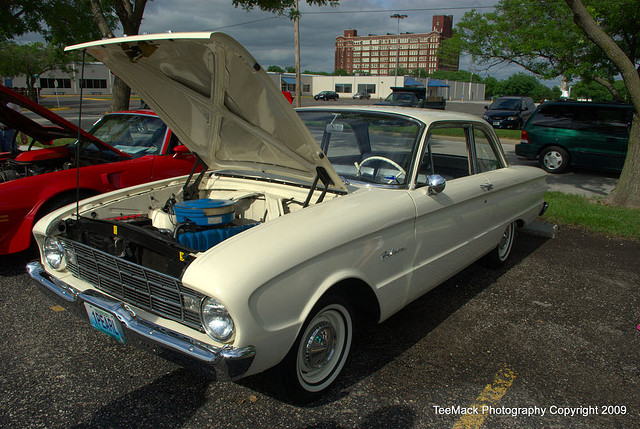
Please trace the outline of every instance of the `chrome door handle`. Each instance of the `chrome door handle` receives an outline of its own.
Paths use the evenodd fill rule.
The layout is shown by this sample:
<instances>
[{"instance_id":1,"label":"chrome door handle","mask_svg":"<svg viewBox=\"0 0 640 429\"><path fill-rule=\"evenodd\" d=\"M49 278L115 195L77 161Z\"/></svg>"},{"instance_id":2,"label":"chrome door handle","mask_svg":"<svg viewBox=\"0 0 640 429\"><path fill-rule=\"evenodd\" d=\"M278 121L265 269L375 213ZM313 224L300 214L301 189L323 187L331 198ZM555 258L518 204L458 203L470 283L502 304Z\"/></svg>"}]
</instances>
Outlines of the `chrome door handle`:
<instances>
[{"instance_id":1,"label":"chrome door handle","mask_svg":"<svg viewBox=\"0 0 640 429\"><path fill-rule=\"evenodd\" d=\"M493 189L494 187L494 185L492 184L483 184L479 186L484 190L489 191Z\"/></svg>"}]
</instances>

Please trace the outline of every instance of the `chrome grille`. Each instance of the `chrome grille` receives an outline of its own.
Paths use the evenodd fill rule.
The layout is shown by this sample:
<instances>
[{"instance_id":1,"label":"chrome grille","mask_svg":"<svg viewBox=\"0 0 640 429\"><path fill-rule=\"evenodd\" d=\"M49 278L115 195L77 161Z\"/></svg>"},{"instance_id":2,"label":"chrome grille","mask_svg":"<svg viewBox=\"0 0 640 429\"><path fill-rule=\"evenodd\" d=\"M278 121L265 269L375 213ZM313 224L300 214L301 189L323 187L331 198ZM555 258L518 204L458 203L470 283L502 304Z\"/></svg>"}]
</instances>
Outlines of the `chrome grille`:
<instances>
[{"instance_id":1,"label":"chrome grille","mask_svg":"<svg viewBox=\"0 0 640 429\"><path fill-rule=\"evenodd\" d=\"M186 295L201 300L203 295L184 286L179 279L158 272L116 257L78 242L65 239L60 239L66 251L71 253L72 257L67 257L67 269L76 277L88 282L98 289L120 300L158 315L181 323L197 330L204 332L200 319L200 314L184 307L182 297Z\"/></svg>"}]
</instances>

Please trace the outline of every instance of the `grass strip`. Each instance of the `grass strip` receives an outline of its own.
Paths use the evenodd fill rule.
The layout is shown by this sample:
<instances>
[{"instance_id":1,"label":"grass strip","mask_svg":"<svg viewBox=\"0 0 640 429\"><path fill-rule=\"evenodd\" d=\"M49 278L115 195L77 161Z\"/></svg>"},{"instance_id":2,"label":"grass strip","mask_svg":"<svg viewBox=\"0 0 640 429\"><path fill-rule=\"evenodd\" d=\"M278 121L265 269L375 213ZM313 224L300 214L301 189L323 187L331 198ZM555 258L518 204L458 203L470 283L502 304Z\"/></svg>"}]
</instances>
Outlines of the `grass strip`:
<instances>
[{"instance_id":1,"label":"grass strip","mask_svg":"<svg viewBox=\"0 0 640 429\"><path fill-rule=\"evenodd\" d=\"M558 192L547 192L545 199L549 204L549 208L543 217L543 220L563 225L581 226L589 230L613 236L640 240L640 209L609 206L603 203L601 199L590 199L583 196Z\"/></svg>"}]
</instances>

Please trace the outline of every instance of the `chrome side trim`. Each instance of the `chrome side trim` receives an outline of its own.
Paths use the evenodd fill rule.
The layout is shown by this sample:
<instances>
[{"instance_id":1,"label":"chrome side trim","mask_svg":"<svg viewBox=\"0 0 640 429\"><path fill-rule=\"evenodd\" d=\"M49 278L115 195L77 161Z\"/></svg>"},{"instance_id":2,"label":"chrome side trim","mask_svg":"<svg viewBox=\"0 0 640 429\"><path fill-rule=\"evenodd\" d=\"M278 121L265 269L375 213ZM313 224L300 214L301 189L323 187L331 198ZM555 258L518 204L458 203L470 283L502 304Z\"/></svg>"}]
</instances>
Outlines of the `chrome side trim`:
<instances>
[{"instance_id":1,"label":"chrome side trim","mask_svg":"<svg viewBox=\"0 0 640 429\"><path fill-rule=\"evenodd\" d=\"M203 343L190 337L160 326L142 318L131 311L126 304L109 297L97 291L92 290L82 294L69 285L49 275L38 260L27 264L27 271L31 278L62 305L86 319L87 315L84 306L84 301L110 312L121 322L125 336L126 343L152 352L166 359L188 368L203 372L220 380L231 380L239 378L245 374L251 365L255 356L255 347L234 348L230 346L218 347Z\"/></svg>"}]
</instances>

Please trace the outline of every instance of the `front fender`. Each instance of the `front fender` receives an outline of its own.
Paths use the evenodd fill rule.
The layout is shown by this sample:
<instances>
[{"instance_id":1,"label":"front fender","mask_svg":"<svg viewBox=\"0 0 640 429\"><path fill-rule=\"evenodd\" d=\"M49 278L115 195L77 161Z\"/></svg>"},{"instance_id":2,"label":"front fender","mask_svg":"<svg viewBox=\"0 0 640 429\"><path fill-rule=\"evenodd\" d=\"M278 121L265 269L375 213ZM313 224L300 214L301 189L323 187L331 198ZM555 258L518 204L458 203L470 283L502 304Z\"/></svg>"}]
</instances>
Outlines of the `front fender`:
<instances>
[{"instance_id":1,"label":"front fender","mask_svg":"<svg viewBox=\"0 0 640 429\"><path fill-rule=\"evenodd\" d=\"M388 190L363 190L292 213L250 229L229 239L198 257L186 270L182 279L183 284L219 300L226 306L234 320L237 330L234 346L255 345L257 352L252 371L265 369L276 364L286 355L311 309L327 290L345 279L358 279L370 286L383 307L382 313L388 313L402 307L405 303L414 246L415 206L405 190ZM382 258L383 253L392 249L404 249L395 258Z\"/></svg>"}]
</instances>

